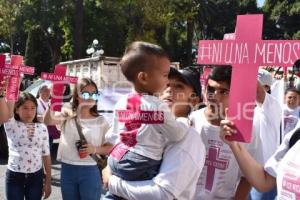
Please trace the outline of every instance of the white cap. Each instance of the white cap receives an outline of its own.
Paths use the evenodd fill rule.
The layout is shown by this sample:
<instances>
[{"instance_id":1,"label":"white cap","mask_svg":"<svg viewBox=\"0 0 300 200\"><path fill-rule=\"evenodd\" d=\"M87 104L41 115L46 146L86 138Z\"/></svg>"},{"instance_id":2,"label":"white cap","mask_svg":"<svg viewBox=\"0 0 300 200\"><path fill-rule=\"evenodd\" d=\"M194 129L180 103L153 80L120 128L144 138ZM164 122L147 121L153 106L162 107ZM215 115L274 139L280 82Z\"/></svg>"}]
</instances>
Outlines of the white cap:
<instances>
[{"instance_id":1,"label":"white cap","mask_svg":"<svg viewBox=\"0 0 300 200\"><path fill-rule=\"evenodd\" d=\"M265 85L271 86L273 82L273 78L271 74L271 72L270 74L267 70L263 69L259 69L258 75L258 79L260 83L264 86Z\"/></svg>"}]
</instances>

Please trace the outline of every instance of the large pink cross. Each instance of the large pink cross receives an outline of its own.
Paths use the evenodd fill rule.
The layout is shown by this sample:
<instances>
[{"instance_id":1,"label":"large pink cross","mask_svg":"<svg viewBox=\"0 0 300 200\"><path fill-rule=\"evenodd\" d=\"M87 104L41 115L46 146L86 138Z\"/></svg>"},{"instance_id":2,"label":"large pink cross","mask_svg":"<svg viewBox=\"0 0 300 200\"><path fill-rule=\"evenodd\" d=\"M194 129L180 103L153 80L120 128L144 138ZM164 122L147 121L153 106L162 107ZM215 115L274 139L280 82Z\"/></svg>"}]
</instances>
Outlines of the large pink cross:
<instances>
[{"instance_id":1,"label":"large pink cross","mask_svg":"<svg viewBox=\"0 0 300 200\"><path fill-rule=\"evenodd\" d=\"M23 57L18 55L12 55L11 58L11 63L6 65L5 60L6 56L4 55L0 55L0 81L1 83L4 77L5 76L9 76L8 82L6 90L6 99L12 101L16 101L18 98L19 94L20 80L21 82L20 76L23 74L28 74L33 75L34 73L34 68L32 67L25 66L23 63Z\"/></svg>"},{"instance_id":2,"label":"large pink cross","mask_svg":"<svg viewBox=\"0 0 300 200\"><path fill-rule=\"evenodd\" d=\"M41 75L41 79L45 80L49 80L52 81L53 85L52 89L51 106L51 110L56 111L61 111L62 105L63 96L64 90L64 84L69 83L76 84L77 82L77 77L67 76L65 76L66 72L66 66L64 65L56 65L55 68L54 73L50 73L42 72Z\"/></svg>"},{"instance_id":3,"label":"large pink cross","mask_svg":"<svg viewBox=\"0 0 300 200\"><path fill-rule=\"evenodd\" d=\"M213 185L215 173L216 168L217 169L222 170L226 170L228 167L229 161L226 159L220 159L219 157L220 149L219 147L211 146L208 151L205 162L205 166L207 166L207 171L206 178L205 189L211 191Z\"/></svg>"},{"instance_id":4,"label":"large pink cross","mask_svg":"<svg viewBox=\"0 0 300 200\"><path fill-rule=\"evenodd\" d=\"M198 54L198 64L223 65L230 65L233 67L229 99L229 110L228 114L229 118L233 120L239 133L233 135L230 139L238 141L247 142L251 141L252 124L254 111L256 93L257 79L257 75L259 66L284 66L282 67L292 66L300 57L300 40L261 40L263 21L263 15L239 15L237 18L236 29L234 34L228 34L223 37L227 40L205 40L199 41Z\"/></svg>"}]
</instances>

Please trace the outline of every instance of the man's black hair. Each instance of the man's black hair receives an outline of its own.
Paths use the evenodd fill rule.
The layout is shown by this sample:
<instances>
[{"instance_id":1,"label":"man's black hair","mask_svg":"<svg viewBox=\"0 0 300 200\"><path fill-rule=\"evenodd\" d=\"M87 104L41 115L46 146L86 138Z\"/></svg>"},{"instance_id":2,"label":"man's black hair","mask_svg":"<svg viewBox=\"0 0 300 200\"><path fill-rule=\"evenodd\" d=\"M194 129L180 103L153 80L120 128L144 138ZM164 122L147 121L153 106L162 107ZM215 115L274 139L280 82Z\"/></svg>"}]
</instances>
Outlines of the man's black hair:
<instances>
[{"instance_id":1,"label":"man's black hair","mask_svg":"<svg viewBox=\"0 0 300 200\"><path fill-rule=\"evenodd\" d=\"M231 79L232 67L230 66L214 66L211 71L208 77L208 81L210 79L215 81L218 82L224 82L228 84L229 87L230 85Z\"/></svg>"}]
</instances>

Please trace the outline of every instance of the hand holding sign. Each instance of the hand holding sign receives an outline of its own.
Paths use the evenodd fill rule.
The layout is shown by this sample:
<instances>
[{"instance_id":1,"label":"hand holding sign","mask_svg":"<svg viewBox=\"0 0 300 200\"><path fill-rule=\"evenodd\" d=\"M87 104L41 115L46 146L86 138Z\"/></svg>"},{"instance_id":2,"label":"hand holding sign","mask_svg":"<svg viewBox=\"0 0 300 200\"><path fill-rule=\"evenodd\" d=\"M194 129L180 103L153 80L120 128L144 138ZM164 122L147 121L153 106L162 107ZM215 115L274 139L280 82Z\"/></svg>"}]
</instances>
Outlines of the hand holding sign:
<instances>
[{"instance_id":1,"label":"hand holding sign","mask_svg":"<svg viewBox=\"0 0 300 200\"><path fill-rule=\"evenodd\" d=\"M238 132L231 137L230 139L245 142L251 142L252 122L253 118L256 92L257 76L259 66L283 66L285 67L293 65L296 60L300 58L300 40L261 40L263 20L263 15L241 15L237 17L236 33L227 34L223 37L228 40L221 41L213 40L199 41L198 54L198 64L229 65L233 66L229 100L229 110L228 114L229 118L233 120ZM245 115L244 109L251 111Z\"/></svg>"},{"instance_id":2,"label":"hand holding sign","mask_svg":"<svg viewBox=\"0 0 300 200\"><path fill-rule=\"evenodd\" d=\"M54 73L46 73L44 71L41 75L41 79L46 80L50 80L53 82L51 104L51 110L56 111L61 111L63 98L64 84L67 83L71 83L76 84L77 82L77 77L65 76L66 72L66 67L63 65L56 65L55 68Z\"/></svg>"}]
</instances>

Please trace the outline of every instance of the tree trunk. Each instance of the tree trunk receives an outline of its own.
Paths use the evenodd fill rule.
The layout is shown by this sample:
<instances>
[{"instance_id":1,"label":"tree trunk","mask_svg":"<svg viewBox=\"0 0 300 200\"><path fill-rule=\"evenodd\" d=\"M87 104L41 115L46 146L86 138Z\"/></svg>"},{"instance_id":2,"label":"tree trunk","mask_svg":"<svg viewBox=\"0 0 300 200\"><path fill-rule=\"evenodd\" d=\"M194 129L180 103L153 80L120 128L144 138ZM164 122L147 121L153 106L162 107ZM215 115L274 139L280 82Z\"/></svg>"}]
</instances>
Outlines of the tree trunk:
<instances>
[{"instance_id":1,"label":"tree trunk","mask_svg":"<svg viewBox=\"0 0 300 200\"><path fill-rule=\"evenodd\" d=\"M82 39L83 21L83 0L76 0L75 11L75 19L74 36L74 59L78 59L82 57L81 51L82 49Z\"/></svg>"},{"instance_id":2,"label":"tree trunk","mask_svg":"<svg viewBox=\"0 0 300 200\"><path fill-rule=\"evenodd\" d=\"M188 66L192 64L192 44L193 40L194 26L194 21L192 20L188 20L187 23L187 36L186 53L186 65Z\"/></svg>"}]
</instances>

